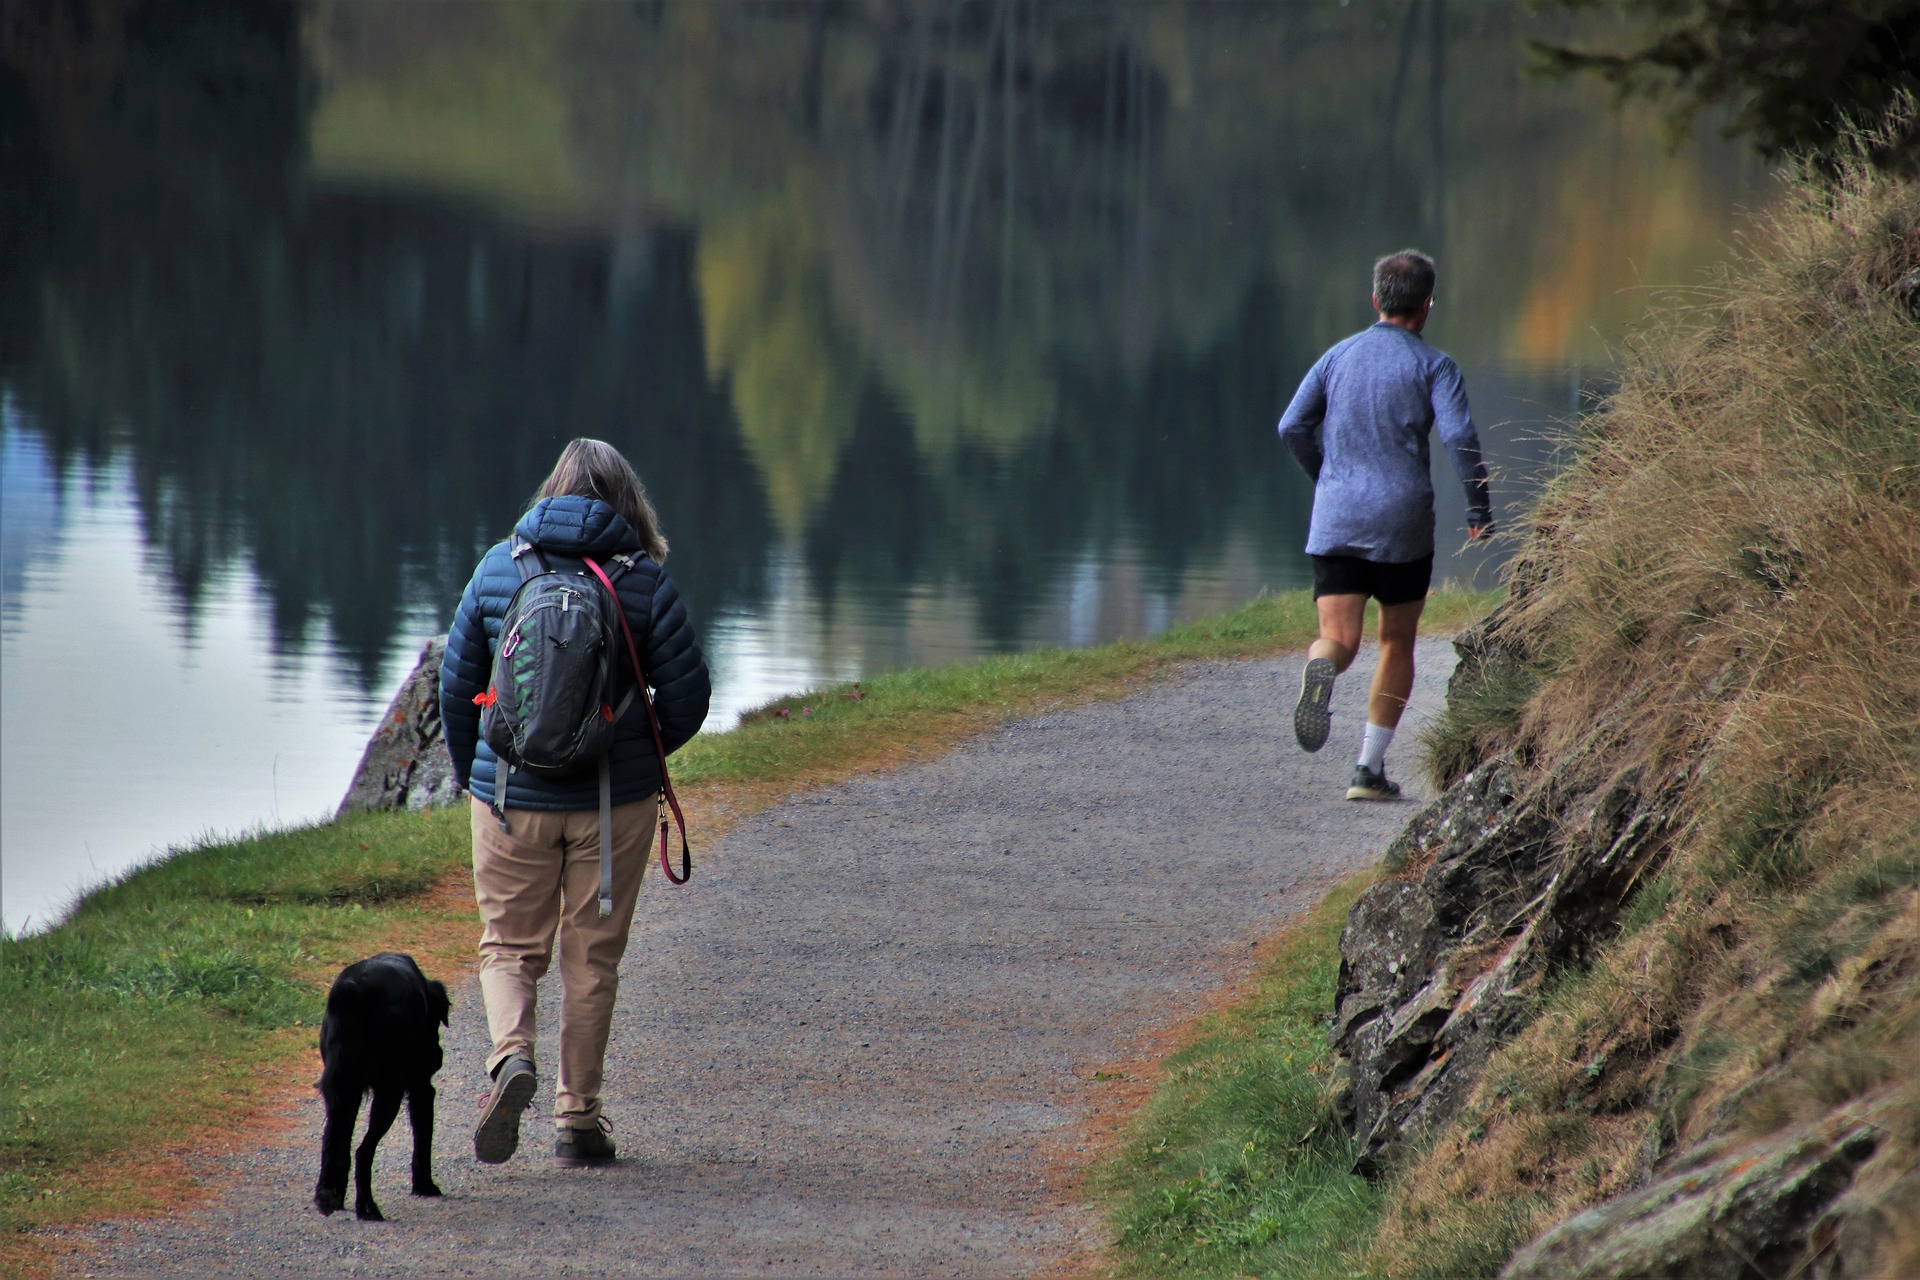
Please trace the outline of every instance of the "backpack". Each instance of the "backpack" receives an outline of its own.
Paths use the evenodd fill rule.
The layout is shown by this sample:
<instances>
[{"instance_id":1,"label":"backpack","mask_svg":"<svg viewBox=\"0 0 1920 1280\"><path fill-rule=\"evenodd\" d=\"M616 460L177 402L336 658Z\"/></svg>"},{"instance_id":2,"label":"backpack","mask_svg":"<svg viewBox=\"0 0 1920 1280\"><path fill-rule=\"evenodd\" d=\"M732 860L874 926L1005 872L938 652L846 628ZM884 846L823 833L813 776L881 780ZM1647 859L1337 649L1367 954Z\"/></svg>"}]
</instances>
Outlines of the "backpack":
<instances>
[{"instance_id":1,"label":"backpack","mask_svg":"<svg viewBox=\"0 0 1920 1280\"><path fill-rule=\"evenodd\" d=\"M505 767L544 777L565 777L599 761L611 747L615 722L631 706L632 690L617 708L611 704L616 646L614 613L621 607L582 569L571 573L555 571L538 549L516 537L509 546L521 579L505 613L490 686L482 700L481 735ZM630 557L612 557L615 578L632 566Z\"/></svg>"},{"instance_id":2,"label":"backpack","mask_svg":"<svg viewBox=\"0 0 1920 1280\"><path fill-rule=\"evenodd\" d=\"M537 547L515 536L509 546L521 580L507 606L489 688L473 700L482 707L481 734L500 762L492 811L504 830L508 774L517 769L543 777L563 777L597 766L599 772L601 856L600 916L612 915L610 751L617 723L638 696L645 704L660 764L663 799L660 833L661 864L671 883L684 884L692 872L683 818L671 787L658 721L614 582L635 563L630 555L609 557L610 572L585 557L581 569L565 573L552 567ZM619 644L616 627L631 659L633 684L616 706L611 700ZM676 877L667 857L667 807L681 827L682 871Z\"/></svg>"}]
</instances>

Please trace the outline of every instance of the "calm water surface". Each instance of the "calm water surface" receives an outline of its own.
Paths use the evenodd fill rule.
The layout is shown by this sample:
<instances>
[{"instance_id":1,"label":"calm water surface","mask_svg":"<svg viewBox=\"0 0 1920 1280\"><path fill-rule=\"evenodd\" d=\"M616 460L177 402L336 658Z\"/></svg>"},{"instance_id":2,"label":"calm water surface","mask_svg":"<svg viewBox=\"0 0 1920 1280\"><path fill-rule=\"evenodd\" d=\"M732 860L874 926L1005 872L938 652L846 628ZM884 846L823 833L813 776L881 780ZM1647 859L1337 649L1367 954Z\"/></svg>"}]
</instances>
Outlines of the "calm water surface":
<instances>
[{"instance_id":1,"label":"calm water surface","mask_svg":"<svg viewBox=\"0 0 1920 1280\"><path fill-rule=\"evenodd\" d=\"M1524 39L1568 31L1515 5L1437 0L1218 3L379 4L105 1L28 8L0 47L0 568L0 912L9 931L45 925L84 886L193 838L321 817L337 802L374 720L426 637L444 628L478 552L506 530L566 438L612 439L643 471L675 547L669 562L710 645L721 728L746 707L820 681L995 652L1138 635L1308 579L1301 547L1310 493L1272 432L1288 394L1321 348L1366 323L1366 269L1378 253L1417 243L1442 263L1432 340L1458 357L1509 501L1548 465L1543 433L1608 377L1611 347L1655 287L1696 283L1766 186L1755 164L1708 139L1668 157L1650 120L1611 112L1598 92L1525 77ZM1456 552L1461 498L1442 477L1443 576L1491 584L1498 568L1484 552Z\"/></svg>"}]
</instances>

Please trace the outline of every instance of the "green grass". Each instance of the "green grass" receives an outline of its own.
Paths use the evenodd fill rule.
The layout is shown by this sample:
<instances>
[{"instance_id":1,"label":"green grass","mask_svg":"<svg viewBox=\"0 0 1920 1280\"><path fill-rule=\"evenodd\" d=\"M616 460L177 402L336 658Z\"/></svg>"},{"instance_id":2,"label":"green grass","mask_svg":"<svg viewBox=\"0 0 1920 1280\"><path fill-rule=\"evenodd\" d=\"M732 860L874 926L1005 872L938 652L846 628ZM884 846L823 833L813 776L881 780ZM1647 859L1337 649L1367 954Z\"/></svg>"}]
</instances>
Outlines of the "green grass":
<instances>
[{"instance_id":1,"label":"green grass","mask_svg":"<svg viewBox=\"0 0 1920 1280\"><path fill-rule=\"evenodd\" d=\"M1451 698L1421 735L1426 772L1437 790L1444 790L1488 757L1490 743L1507 739L1520 722L1526 706L1539 687L1539 673L1523 668L1509 666L1490 669Z\"/></svg>"},{"instance_id":2,"label":"green grass","mask_svg":"<svg viewBox=\"0 0 1920 1280\"><path fill-rule=\"evenodd\" d=\"M1326 1040L1338 964L1337 939L1353 903L1371 879L1362 875L1342 885L1286 936L1245 1000L1202 1024L1192 1042L1166 1060L1154 1093L1134 1124L1129 1141L1096 1181L1111 1204L1121 1272L1141 1276L1326 1276L1351 1274L1382 1208L1383 1190L1352 1172L1353 1142L1334 1112L1334 1062Z\"/></svg>"},{"instance_id":3,"label":"green grass","mask_svg":"<svg viewBox=\"0 0 1920 1280\"><path fill-rule=\"evenodd\" d=\"M380 813L182 850L87 896L64 923L44 934L0 940L0 1267L35 1267L33 1228L149 1209L161 1203L150 1158L236 1120L312 1049L326 984L340 965L386 945L444 957L436 971L446 976L471 953L470 907L435 906L429 889L462 878L470 858L467 814L459 808L427 814ZM1313 605L1304 592L1262 598L1226 615L1174 628L1154 640L999 657L961 666L894 673L769 704L732 732L700 736L675 757L675 775L695 802L695 842L703 813L744 812L790 791L929 753L1015 714L1124 694L1155 675L1187 662L1244 658L1300 646L1314 633ZM1432 629L1456 628L1492 607L1496 595L1448 593L1429 605Z\"/></svg>"}]
</instances>

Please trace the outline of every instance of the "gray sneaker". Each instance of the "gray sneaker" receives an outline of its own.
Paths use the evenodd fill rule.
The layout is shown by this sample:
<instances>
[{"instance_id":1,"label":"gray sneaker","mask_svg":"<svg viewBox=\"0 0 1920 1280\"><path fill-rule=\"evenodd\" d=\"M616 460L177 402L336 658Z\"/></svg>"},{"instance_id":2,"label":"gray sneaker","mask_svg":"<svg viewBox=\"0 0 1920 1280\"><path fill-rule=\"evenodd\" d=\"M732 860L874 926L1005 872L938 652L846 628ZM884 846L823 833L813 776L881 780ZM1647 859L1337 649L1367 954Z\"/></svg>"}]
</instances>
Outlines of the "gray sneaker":
<instances>
[{"instance_id":1,"label":"gray sneaker","mask_svg":"<svg viewBox=\"0 0 1920 1280\"><path fill-rule=\"evenodd\" d=\"M616 1158L615 1145L611 1137L611 1122L601 1115L593 1128L562 1127L557 1133L555 1147L556 1162L560 1167L575 1168L611 1164Z\"/></svg>"},{"instance_id":2,"label":"gray sneaker","mask_svg":"<svg viewBox=\"0 0 1920 1280\"><path fill-rule=\"evenodd\" d=\"M520 1116L531 1104L537 1083L533 1061L524 1056L514 1055L505 1060L495 1073L493 1089L474 1132L474 1150L476 1159L484 1163L497 1164L506 1162L518 1148Z\"/></svg>"},{"instance_id":3,"label":"gray sneaker","mask_svg":"<svg viewBox=\"0 0 1920 1280\"><path fill-rule=\"evenodd\" d=\"M1301 691L1294 713L1294 727L1298 744L1307 752L1316 752L1323 747L1329 735L1331 723L1330 702L1336 676L1335 664L1329 659L1319 658L1307 662L1303 671Z\"/></svg>"},{"instance_id":4,"label":"gray sneaker","mask_svg":"<svg viewBox=\"0 0 1920 1280\"><path fill-rule=\"evenodd\" d=\"M1387 779L1383 770L1376 773L1357 763L1345 796L1348 801L1388 801L1400 799L1401 794L1400 785Z\"/></svg>"}]
</instances>

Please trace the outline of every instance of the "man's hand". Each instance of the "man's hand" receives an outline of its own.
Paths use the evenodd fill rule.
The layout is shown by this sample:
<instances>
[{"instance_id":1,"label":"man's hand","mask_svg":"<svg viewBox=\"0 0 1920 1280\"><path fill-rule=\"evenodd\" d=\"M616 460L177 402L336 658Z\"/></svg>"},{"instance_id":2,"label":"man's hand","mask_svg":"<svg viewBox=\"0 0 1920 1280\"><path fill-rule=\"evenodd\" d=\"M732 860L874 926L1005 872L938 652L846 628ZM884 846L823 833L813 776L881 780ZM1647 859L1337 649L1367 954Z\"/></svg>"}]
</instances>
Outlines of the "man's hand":
<instances>
[{"instance_id":1,"label":"man's hand","mask_svg":"<svg viewBox=\"0 0 1920 1280\"><path fill-rule=\"evenodd\" d=\"M1496 530L1495 522L1490 511L1482 510L1470 510L1467 517L1468 537L1470 541L1477 541L1491 536Z\"/></svg>"}]
</instances>

